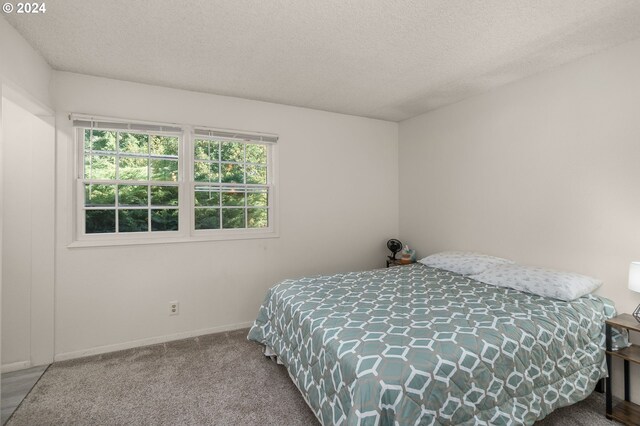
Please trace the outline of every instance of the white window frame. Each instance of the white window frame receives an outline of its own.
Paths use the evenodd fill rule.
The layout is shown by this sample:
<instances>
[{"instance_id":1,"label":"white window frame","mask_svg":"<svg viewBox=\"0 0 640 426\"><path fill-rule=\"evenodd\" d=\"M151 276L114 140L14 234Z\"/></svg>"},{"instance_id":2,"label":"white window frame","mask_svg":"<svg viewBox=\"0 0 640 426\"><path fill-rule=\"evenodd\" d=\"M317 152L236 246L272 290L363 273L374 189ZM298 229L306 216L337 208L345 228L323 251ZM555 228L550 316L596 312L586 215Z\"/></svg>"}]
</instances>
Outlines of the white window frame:
<instances>
[{"instance_id":1,"label":"white window frame","mask_svg":"<svg viewBox=\"0 0 640 426\"><path fill-rule=\"evenodd\" d=\"M84 179L84 131L87 127L74 127L75 181L73 199L75 207L75 228L73 241L68 247L72 248L77 247L106 246L228 240L272 238L278 238L277 156L277 135L265 133L247 132L198 126L145 122L73 114L69 117L76 120L105 121L122 124L123 128L107 128L96 126L95 129L170 136L179 136L178 154L179 222L177 231L157 231L131 232L101 233L89 234L85 233L84 185L88 181L92 183L134 185L153 185L153 181L113 180L96 182ZM207 183L194 181L194 139L204 139L250 143L266 144L267 158L267 184L268 192L268 228L250 228L195 230L195 186L207 186ZM152 130L145 131L126 128L130 124L166 126L182 128L182 134ZM194 129L211 131L211 136L194 135ZM247 184L236 184L240 187L247 187Z\"/></svg>"},{"instance_id":2,"label":"white window frame","mask_svg":"<svg viewBox=\"0 0 640 426\"><path fill-rule=\"evenodd\" d=\"M191 215L190 228L189 228L194 236L205 236L213 234L221 234L231 236L239 234L261 234L274 232L274 226L272 222L274 197L275 187L273 183L274 180L272 162L273 152L275 144L260 142L262 141L249 141L226 137L197 135L197 137L191 137L191 144L190 153L194 152L195 140L206 140L224 142L240 142L244 144L262 144L266 146L267 162L267 185L257 184L219 184L219 188L266 188L268 192L268 200L267 204L269 226L265 228L239 228L235 229L195 230L195 215ZM192 168L190 171L191 181L191 186L190 191L193 196L196 186L210 186L205 182L196 182L193 168L195 161L192 154L189 164ZM246 213L247 205L245 196L245 205L241 207L245 210L245 225L248 219ZM247 164L252 164L246 162L246 148L245 150L245 157L242 164L245 168ZM222 161L218 161L219 165L226 164ZM190 209L192 213L196 209ZM224 206L219 209L223 210Z\"/></svg>"}]
</instances>

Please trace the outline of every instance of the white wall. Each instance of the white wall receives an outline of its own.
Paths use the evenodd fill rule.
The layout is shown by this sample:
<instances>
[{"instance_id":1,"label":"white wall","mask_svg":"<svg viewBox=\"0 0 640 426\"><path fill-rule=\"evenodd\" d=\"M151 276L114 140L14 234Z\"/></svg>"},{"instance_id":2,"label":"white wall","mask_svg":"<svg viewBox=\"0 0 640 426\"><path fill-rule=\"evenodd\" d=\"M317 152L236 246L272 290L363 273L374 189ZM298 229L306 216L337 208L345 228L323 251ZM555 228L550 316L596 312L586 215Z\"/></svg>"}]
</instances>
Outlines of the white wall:
<instances>
[{"instance_id":1,"label":"white wall","mask_svg":"<svg viewBox=\"0 0 640 426\"><path fill-rule=\"evenodd\" d=\"M268 288L283 278L372 268L384 266L386 240L398 233L397 124L388 122L254 101L204 94L60 72L55 72L52 89L58 115L57 194L56 355L60 359L167 338L246 325L253 320ZM152 121L171 122L277 133L281 136L278 144L280 237L276 239L246 240L117 247L68 248L72 234L73 143L70 125L66 115L74 112ZM167 305L172 300L180 300L180 316L168 316Z\"/></svg>"},{"instance_id":2,"label":"white wall","mask_svg":"<svg viewBox=\"0 0 640 426\"><path fill-rule=\"evenodd\" d=\"M9 98L14 99L19 98L23 105L33 113L47 115L47 107L51 105L49 93L49 87L51 75L51 69L41 55L30 46L4 18L0 15L0 99ZM43 300L40 296L48 298L47 294L38 294L36 306L46 306L45 311L38 310L36 314L36 330L30 330L32 337L40 338L38 351L42 349L48 345L52 356L53 350L53 335L52 328L53 317L48 314L53 311L52 295L50 300ZM3 108L0 107L0 154L0 161L4 162L13 161L4 154L6 142L3 134L8 120L3 114ZM0 189L0 245L5 245L6 237L2 224L4 220L3 208L7 205L4 191ZM50 194L42 199L41 212L51 212L47 219L53 222L53 198ZM5 273L6 263L1 259L8 254L11 255L12 248L8 247L0 251L0 288L5 286L1 278ZM49 269L37 271L42 274L49 274L45 277L47 290L53 291L53 263ZM4 317L0 328L4 328L13 323L14 319L0 311L0 318ZM41 138L39 142L43 144L48 143L52 153L54 148L53 132L50 131L50 139ZM51 332L40 326L45 320L51 328ZM47 153L52 171L54 160L51 153ZM13 347L2 346L0 352L12 351ZM53 240L53 233L50 227L46 237ZM0 356L0 362L3 366L7 364L4 357ZM54 259L50 249L46 259ZM43 358L37 358L36 363L43 362ZM4 185L0 177L0 188ZM7 302L0 300L0 306Z\"/></svg>"},{"instance_id":3,"label":"white wall","mask_svg":"<svg viewBox=\"0 0 640 426\"><path fill-rule=\"evenodd\" d=\"M399 129L400 211L400 238L417 247L420 256L446 249L467 249L508 257L520 262L578 272L600 278L605 282L599 293L615 301L619 312L631 312L640 301L640 295L626 289L629 261L640 259L640 199L638 188L640 178L640 44L638 40L507 86L490 93L402 122Z\"/></svg>"},{"instance_id":4,"label":"white wall","mask_svg":"<svg viewBox=\"0 0 640 426\"><path fill-rule=\"evenodd\" d=\"M614 300L620 311L630 312L640 301L640 296L626 289L628 262L640 259L640 198L638 192L640 153L640 44L639 40L508 86L495 91L400 123L400 236L418 248L421 255L452 248L477 250L509 257L521 262L575 271L601 278L605 283L599 293Z\"/></svg>"},{"instance_id":5,"label":"white wall","mask_svg":"<svg viewBox=\"0 0 640 426\"><path fill-rule=\"evenodd\" d=\"M51 106L49 91L51 69L42 56L30 46L28 42L0 15L0 79L3 84L11 85L13 89L23 91L35 100L46 106Z\"/></svg>"},{"instance_id":6,"label":"white wall","mask_svg":"<svg viewBox=\"0 0 640 426\"><path fill-rule=\"evenodd\" d=\"M36 116L7 98L3 98L3 153L5 160L2 164L3 200L2 224L4 229L2 243L3 262L2 277L2 370L7 371L50 363L53 357L54 225L54 165L55 151L53 141L54 134L53 123Z\"/></svg>"},{"instance_id":7,"label":"white wall","mask_svg":"<svg viewBox=\"0 0 640 426\"><path fill-rule=\"evenodd\" d=\"M3 260L2 243L4 240L3 221L4 217L3 213L4 205L4 197L2 173L0 173L0 367L2 364L2 346L1 341L2 319L2 296L1 298L3 284L2 280L3 270ZM4 156L3 151L4 142L3 131L4 133L2 100L3 98L3 87L0 83L0 165L4 160ZM1 379L0 381L0 390L1 388ZM0 392L0 398L1 396L1 390Z\"/></svg>"},{"instance_id":8,"label":"white wall","mask_svg":"<svg viewBox=\"0 0 640 426\"><path fill-rule=\"evenodd\" d=\"M4 364L15 364L27 362L30 358L29 344L30 340L30 291L31 273L30 256L31 248L30 215L24 213L31 211L30 186L31 162L17 160L31 157L31 144L21 132L29 122L30 116L28 112L8 100L3 99L3 119L6 124L3 127L3 153L8 160L2 163L3 197L3 234L2 247L3 257L2 284L2 314L4 318L2 325L2 359Z\"/></svg>"}]
</instances>

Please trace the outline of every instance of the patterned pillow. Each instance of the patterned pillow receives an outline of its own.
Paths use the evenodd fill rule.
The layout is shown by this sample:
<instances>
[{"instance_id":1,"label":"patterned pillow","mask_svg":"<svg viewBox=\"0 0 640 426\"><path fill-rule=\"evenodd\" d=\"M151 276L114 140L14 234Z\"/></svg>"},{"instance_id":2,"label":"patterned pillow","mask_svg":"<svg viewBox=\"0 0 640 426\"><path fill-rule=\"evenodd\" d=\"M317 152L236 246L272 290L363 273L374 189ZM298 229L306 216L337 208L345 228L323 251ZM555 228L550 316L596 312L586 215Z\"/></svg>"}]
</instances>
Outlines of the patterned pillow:
<instances>
[{"instance_id":1,"label":"patterned pillow","mask_svg":"<svg viewBox=\"0 0 640 426\"><path fill-rule=\"evenodd\" d=\"M468 277L481 282L502 287L507 287L541 296L559 299L566 301L571 301L594 291L603 284L600 280L575 273L562 272L536 267L513 264L511 265L500 265Z\"/></svg>"},{"instance_id":2,"label":"patterned pillow","mask_svg":"<svg viewBox=\"0 0 640 426\"><path fill-rule=\"evenodd\" d=\"M441 269L464 275L478 274L495 265L511 264L516 263L510 260L478 253L458 251L446 251L430 255L418 261L424 265Z\"/></svg>"}]
</instances>

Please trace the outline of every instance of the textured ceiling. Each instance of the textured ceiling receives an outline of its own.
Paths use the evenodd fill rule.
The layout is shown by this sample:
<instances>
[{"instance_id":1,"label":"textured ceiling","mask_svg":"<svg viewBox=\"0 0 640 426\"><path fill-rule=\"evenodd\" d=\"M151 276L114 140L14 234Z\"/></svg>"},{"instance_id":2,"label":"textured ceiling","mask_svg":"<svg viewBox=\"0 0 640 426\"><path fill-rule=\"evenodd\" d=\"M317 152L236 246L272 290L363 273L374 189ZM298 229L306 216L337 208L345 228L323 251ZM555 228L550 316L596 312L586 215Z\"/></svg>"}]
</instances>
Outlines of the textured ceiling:
<instances>
[{"instance_id":1,"label":"textured ceiling","mask_svg":"<svg viewBox=\"0 0 640 426\"><path fill-rule=\"evenodd\" d=\"M171 87L254 99L396 121L402 120L615 45L640 37L640 1L636 0L308 0L108 0L47 0L45 15L3 15L35 47L55 69Z\"/></svg>"}]
</instances>

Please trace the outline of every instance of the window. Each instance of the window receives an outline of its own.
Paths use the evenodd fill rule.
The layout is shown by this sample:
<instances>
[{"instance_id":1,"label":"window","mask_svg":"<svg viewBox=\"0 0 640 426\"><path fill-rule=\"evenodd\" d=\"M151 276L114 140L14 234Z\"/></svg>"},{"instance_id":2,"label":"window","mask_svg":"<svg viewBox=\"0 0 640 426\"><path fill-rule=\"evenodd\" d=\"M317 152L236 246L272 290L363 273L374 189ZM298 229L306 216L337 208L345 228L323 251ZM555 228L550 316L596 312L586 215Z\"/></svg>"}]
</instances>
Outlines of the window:
<instances>
[{"instance_id":1,"label":"window","mask_svg":"<svg viewBox=\"0 0 640 426\"><path fill-rule=\"evenodd\" d=\"M85 234L89 234L174 231L179 231L179 202L179 158L178 153L179 137L163 135L156 133L139 133L94 129L84 129L83 170L84 197L83 202Z\"/></svg>"},{"instance_id":2,"label":"window","mask_svg":"<svg viewBox=\"0 0 640 426\"><path fill-rule=\"evenodd\" d=\"M211 129L103 121L74 117L80 154L77 198L78 204L77 241L129 241L142 238L150 240L166 238L187 240L237 238L246 238L275 235L274 216L273 148L278 136L262 134L242 134Z\"/></svg>"},{"instance_id":3,"label":"window","mask_svg":"<svg viewBox=\"0 0 640 426\"><path fill-rule=\"evenodd\" d=\"M267 144L199 138L194 140L194 204L195 208L194 225L196 230L210 229L267 228L269 224L269 192Z\"/></svg>"}]
</instances>

